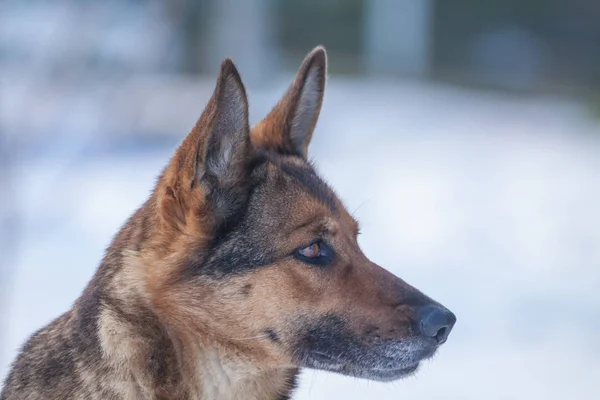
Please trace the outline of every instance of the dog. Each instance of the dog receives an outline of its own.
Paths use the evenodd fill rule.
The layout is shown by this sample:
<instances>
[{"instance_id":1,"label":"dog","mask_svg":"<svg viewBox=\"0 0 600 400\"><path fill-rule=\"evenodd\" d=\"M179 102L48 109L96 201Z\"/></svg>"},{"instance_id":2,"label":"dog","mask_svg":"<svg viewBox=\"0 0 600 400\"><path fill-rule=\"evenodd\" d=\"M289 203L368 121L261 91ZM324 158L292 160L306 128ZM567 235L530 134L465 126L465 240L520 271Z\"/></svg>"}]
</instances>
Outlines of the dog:
<instances>
[{"instance_id":1,"label":"dog","mask_svg":"<svg viewBox=\"0 0 600 400\"><path fill-rule=\"evenodd\" d=\"M391 381L410 375L445 342L456 321L455 314L368 259L357 245L359 226L330 187L321 179L308 159L308 148L322 106L327 72L327 59L324 47L317 47L305 58L292 85L263 121L250 128L247 96L240 75L230 58L222 62L216 87L202 115L161 174L148 200L132 215L114 239L92 279L70 310L33 335L22 348L7 378L0 399L154 399L290 399L301 368L318 369L371 380Z\"/></svg>"}]
</instances>

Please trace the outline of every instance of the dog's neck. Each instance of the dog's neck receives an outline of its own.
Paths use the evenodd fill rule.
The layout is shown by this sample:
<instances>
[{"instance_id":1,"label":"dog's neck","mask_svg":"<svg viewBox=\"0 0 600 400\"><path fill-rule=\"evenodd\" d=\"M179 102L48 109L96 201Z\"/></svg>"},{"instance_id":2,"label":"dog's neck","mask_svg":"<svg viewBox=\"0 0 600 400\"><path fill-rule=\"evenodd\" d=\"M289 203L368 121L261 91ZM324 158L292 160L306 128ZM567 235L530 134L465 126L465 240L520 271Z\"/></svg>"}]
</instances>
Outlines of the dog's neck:
<instances>
[{"instance_id":1,"label":"dog's neck","mask_svg":"<svg viewBox=\"0 0 600 400\"><path fill-rule=\"evenodd\" d=\"M260 367L243 356L224 352L219 345L182 343L169 335L154 320L142 321L145 329L140 329L140 325L128 322L130 318L107 308L101 312L98 322L100 345L104 360L115 374L116 381L130 381L123 393L141 393L148 399L162 398L166 395L170 399L218 399L222 400L245 399L288 399L294 387L298 369L289 367ZM140 314L146 313L141 309Z\"/></svg>"},{"instance_id":2,"label":"dog's neck","mask_svg":"<svg viewBox=\"0 0 600 400\"><path fill-rule=\"evenodd\" d=\"M103 356L120 381L129 381L124 393L142 393L145 398L194 399L251 399L288 399L294 387L298 370L292 367L262 366L256 364L241 352L224 345L204 340L196 334L181 335L181 331L155 313L143 294L142 283L133 269L137 266L130 257L133 253L127 251L118 258L124 267L98 286L118 297L102 308L98 316L98 329L99 343Z\"/></svg>"},{"instance_id":3,"label":"dog's neck","mask_svg":"<svg viewBox=\"0 0 600 400\"><path fill-rule=\"evenodd\" d=\"M221 400L248 399L288 399L294 387L298 370L294 368L260 368L242 357L221 353L218 348L204 345L188 346L175 350L177 346L165 341L164 335L140 337L135 331L135 327L125 327L121 320L117 324L105 315L100 326L102 352L113 369L124 376L133 376L131 383L135 388L127 388L127 393L142 393L148 398L152 399L167 395L174 399L217 399Z\"/></svg>"},{"instance_id":4,"label":"dog's neck","mask_svg":"<svg viewBox=\"0 0 600 400\"><path fill-rule=\"evenodd\" d=\"M244 399L288 399L291 392L294 387L297 373L297 369L283 368L261 369L249 363L243 363L238 360L223 356L214 349L202 350L202 355L197 361L197 376L195 380L199 385L200 399L221 399L225 400Z\"/></svg>"}]
</instances>

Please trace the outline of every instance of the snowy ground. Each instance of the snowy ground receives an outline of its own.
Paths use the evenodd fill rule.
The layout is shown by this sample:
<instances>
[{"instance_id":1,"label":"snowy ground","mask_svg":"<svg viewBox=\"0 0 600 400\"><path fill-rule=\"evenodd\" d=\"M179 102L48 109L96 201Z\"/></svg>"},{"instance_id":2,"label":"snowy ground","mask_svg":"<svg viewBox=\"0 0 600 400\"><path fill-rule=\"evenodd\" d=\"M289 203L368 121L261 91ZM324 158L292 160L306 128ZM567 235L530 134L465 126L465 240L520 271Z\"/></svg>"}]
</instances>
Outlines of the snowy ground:
<instances>
[{"instance_id":1,"label":"snowy ground","mask_svg":"<svg viewBox=\"0 0 600 400\"><path fill-rule=\"evenodd\" d=\"M599 388L600 366L600 228L600 127L589 120L581 107L568 101L509 97L413 83L353 83L333 80L330 84L322 116L311 150L320 170L362 222L361 243L367 255L453 310L459 320L447 344L414 378L391 384L380 384L319 372L304 372L297 399L559 399L594 399ZM92 146L72 160L68 150L77 137L66 136L23 159L17 169L17 201L24 223L13 280L0 372L4 374L19 345L34 331L69 307L92 275L106 245L127 216L143 201L176 143L150 147L121 149ZM254 98L253 111L264 112L277 94L263 93Z\"/></svg>"}]
</instances>

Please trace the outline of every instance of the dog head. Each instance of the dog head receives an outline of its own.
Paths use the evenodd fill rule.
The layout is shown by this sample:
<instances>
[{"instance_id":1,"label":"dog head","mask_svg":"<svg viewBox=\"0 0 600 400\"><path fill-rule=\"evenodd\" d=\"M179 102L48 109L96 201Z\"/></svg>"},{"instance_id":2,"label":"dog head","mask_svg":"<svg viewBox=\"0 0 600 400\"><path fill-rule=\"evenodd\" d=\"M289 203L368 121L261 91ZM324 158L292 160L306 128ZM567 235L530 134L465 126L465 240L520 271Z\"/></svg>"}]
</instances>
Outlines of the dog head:
<instances>
[{"instance_id":1,"label":"dog head","mask_svg":"<svg viewBox=\"0 0 600 400\"><path fill-rule=\"evenodd\" d=\"M358 225L331 188L321 179L307 158L310 140L320 112L326 80L326 54L323 48L316 48L305 59L293 84L267 117L253 128L249 126L247 97L240 76L231 60L223 61L215 91L199 121L181 145L161 177L153 194L151 205L157 219L152 244L139 252L148 267L144 279L152 307L189 341L205 342L260 365L316 368L373 380L393 380L411 373L445 341L455 322L455 316L442 306L368 259L357 244Z\"/></svg>"}]
</instances>

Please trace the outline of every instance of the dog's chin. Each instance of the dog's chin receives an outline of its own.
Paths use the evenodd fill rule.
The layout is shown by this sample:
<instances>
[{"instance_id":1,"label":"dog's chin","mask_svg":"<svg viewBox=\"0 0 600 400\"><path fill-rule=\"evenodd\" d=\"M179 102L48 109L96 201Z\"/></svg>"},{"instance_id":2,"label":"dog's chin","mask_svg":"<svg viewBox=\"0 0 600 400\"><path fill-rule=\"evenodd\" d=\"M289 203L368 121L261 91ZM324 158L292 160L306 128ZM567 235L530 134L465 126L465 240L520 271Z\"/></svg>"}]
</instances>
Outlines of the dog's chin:
<instances>
[{"instance_id":1,"label":"dog's chin","mask_svg":"<svg viewBox=\"0 0 600 400\"><path fill-rule=\"evenodd\" d=\"M359 371L360 370L355 371L352 376L359 378L371 380L375 381L388 382L402 379L407 377L413 374L417 371L419 367L419 363L414 364L414 365L402 368L394 369L367 369Z\"/></svg>"},{"instance_id":2,"label":"dog's chin","mask_svg":"<svg viewBox=\"0 0 600 400\"><path fill-rule=\"evenodd\" d=\"M415 373L419 369L420 362L416 360L413 364L392 366L388 365L382 366L369 366L357 365L353 363L344 363L336 362L333 358L318 353L312 355L305 360L303 367L327 371L363 379L375 381L388 382L405 378Z\"/></svg>"}]
</instances>

